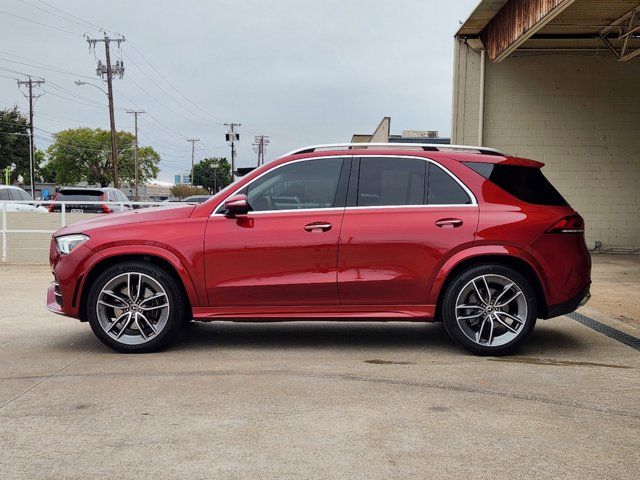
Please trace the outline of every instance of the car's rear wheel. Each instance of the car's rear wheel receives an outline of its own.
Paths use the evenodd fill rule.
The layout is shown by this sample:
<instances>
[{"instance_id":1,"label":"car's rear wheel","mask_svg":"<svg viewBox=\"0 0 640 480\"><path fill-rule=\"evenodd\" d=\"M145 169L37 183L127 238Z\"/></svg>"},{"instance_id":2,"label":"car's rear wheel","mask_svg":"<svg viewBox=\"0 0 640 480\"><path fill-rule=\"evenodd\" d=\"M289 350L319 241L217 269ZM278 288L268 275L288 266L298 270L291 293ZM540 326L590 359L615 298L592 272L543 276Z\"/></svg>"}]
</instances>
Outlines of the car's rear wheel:
<instances>
[{"instance_id":1,"label":"car's rear wheel","mask_svg":"<svg viewBox=\"0 0 640 480\"><path fill-rule=\"evenodd\" d=\"M447 288L442 301L442 318L446 331L452 339L473 353L481 355L502 355L510 352L522 342L532 331L536 321L537 307L535 292L526 278L514 269L499 265L483 265L471 268L456 275Z\"/></svg>"},{"instance_id":2,"label":"car's rear wheel","mask_svg":"<svg viewBox=\"0 0 640 480\"><path fill-rule=\"evenodd\" d=\"M173 277L163 269L153 264L140 262L124 262L108 268L99 275L91 287L87 299L87 316L93 332L107 346L121 352L150 352L163 348L176 339L179 329L185 322L186 303L179 285Z\"/></svg>"}]
</instances>

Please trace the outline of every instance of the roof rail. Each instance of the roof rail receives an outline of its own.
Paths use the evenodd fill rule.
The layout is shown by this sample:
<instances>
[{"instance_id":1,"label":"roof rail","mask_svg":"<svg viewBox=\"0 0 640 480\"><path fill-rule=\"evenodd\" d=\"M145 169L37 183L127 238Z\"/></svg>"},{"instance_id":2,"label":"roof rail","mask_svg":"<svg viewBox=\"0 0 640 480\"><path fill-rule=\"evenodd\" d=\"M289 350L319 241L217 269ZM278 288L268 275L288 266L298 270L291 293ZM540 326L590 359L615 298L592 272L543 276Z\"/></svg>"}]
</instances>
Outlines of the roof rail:
<instances>
[{"instance_id":1,"label":"roof rail","mask_svg":"<svg viewBox=\"0 0 640 480\"><path fill-rule=\"evenodd\" d=\"M440 151L457 150L476 151L481 154L487 155L504 156L508 156L508 154L496 149L478 146L451 145L447 144L411 143L337 143L333 144L323 144L303 147L287 153L284 157L292 155L314 152L323 149L363 149L371 147L378 147L399 149L406 148L421 148L425 151Z\"/></svg>"}]
</instances>

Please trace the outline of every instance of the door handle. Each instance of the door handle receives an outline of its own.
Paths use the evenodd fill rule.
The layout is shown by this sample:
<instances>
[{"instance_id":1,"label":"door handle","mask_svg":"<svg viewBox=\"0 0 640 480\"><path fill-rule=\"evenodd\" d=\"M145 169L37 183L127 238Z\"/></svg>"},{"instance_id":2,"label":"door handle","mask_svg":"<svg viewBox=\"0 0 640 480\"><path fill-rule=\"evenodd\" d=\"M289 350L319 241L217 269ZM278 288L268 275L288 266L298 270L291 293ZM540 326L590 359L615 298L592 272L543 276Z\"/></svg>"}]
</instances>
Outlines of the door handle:
<instances>
[{"instance_id":1,"label":"door handle","mask_svg":"<svg viewBox=\"0 0 640 480\"><path fill-rule=\"evenodd\" d=\"M307 232L325 232L331 230L332 226L330 223L322 222L316 222L305 225L304 228Z\"/></svg>"},{"instance_id":2,"label":"door handle","mask_svg":"<svg viewBox=\"0 0 640 480\"><path fill-rule=\"evenodd\" d=\"M441 228L455 228L459 227L463 225L463 221L461 219L455 218L445 218L435 221L435 225Z\"/></svg>"}]
</instances>

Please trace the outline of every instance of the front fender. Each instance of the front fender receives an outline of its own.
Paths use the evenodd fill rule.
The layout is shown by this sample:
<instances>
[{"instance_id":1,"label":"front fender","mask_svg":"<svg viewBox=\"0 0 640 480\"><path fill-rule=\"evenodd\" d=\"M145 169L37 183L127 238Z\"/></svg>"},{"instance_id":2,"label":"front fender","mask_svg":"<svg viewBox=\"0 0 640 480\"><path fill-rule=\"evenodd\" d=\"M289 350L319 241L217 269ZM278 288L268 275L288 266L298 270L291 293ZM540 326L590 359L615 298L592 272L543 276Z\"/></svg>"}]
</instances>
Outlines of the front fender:
<instances>
[{"instance_id":1,"label":"front fender","mask_svg":"<svg viewBox=\"0 0 640 480\"><path fill-rule=\"evenodd\" d=\"M113 246L98 251L90 258L86 264L86 273L83 277L82 284L79 291L83 292L84 288L84 284L90 272L102 261L119 256L146 255L159 258L167 262L172 266L179 276L183 284L192 306L202 306L199 299L203 298L194 283L189 272L184 263L185 260L180 258L172 252L167 249L154 245L137 244L129 244L125 245Z\"/></svg>"},{"instance_id":2,"label":"front fender","mask_svg":"<svg viewBox=\"0 0 640 480\"><path fill-rule=\"evenodd\" d=\"M435 305L439 298L443 287L447 279L453 270L464 261L474 258L480 258L484 256L490 256L499 255L514 258L523 261L531 267L540 281L545 297L547 299L547 286L545 285L544 278L540 273L542 271L540 263L535 257L526 251L518 247L510 245L481 245L474 246L458 252L447 258L441 266L433 282L429 295L429 304Z\"/></svg>"}]
</instances>

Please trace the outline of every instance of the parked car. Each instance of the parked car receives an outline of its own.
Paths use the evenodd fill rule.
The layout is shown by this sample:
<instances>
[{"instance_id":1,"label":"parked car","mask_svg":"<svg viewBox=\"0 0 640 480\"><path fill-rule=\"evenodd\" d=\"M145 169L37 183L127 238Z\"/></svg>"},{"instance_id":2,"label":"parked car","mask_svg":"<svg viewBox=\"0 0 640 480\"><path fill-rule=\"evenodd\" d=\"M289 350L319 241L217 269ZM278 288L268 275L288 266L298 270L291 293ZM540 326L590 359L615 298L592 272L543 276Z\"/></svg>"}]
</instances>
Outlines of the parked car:
<instances>
[{"instance_id":1,"label":"parked car","mask_svg":"<svg viewBox=\"0 0 640 480\"><path fill-rule=\"evenodd\" d=\"M74 202L66 205L65 210L71 213L113 213L131 210L132 208L130 201L124 193L117 189L108 187L102 188L66 187L59 190L54 197L54 201ZM48 207L50 212L60 212L62 208L60 204L52 204ZM85 202L106 202L99 204L90 204ZM109 202L121 202L113 204L106 204Z\"/></svg>"},{"instance_id":2,"label":"parked car","mask_svg":"<svg viewBox=\"0 0 640 480\"><path fill-rule=\"evenodd\" d=\"M153 351L168 345L185 322L192 320L284 320L307 319L442 321L450 338L475 354L499 355L511 351L529 336L538 318L548 319L573 311L589 298L591 259L584 240L584 221L544 176L539 162L513 157L488 148L435 145L368 145L366 149L350 149L351 145L307 147L262 166L201 204L151 209L117 217L75 223L54 233L49 256L55 279L48 291L48 308L55 312L88 321L96 336L109 347L124 352Z\"/></svg>"},{"instance_id":3,"label":"parked car","mask_svg":"<svg viewBox=\"0 0 640 480\"><path fill-rule=\"evenodd\" d=\"M213 196L211 195L192 195L194 196L190 196L183 199L182 202L193 203L202 203L208 200Z\"/></svg>"},{"instance_id":4,"label":"parked car","mask_svg":"<svg viewBox=\"0 0 640 480\"><path fill-rule=\"evenodd\" d=\"M47 209L39 205L28 192L18 187L9 185L0 185L0 201L7 201L6 206L6 212L37 212L46 213ZM11 201L30 201L34 203L11 203ZM2 206L0 203L0 213L2 210Z\"/></svg>"}]
</instances>

